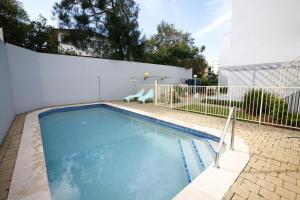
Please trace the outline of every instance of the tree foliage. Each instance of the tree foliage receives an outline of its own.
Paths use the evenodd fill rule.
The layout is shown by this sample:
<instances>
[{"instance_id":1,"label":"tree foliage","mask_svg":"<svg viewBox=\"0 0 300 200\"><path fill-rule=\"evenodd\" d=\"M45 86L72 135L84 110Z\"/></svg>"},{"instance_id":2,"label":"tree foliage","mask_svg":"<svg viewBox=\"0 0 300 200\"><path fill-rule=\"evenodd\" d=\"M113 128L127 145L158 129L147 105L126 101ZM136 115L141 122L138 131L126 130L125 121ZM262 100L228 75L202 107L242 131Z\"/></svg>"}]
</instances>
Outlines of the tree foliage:
<instances>
[{"instance_id":1,"label":"tree foliage","mask_svg":"<svg viewBox=\"0 0 300 200\"><path fill-rule=\"evenodd\" d=\"M100 41L100 45L93 46L94 56L122 60L129 60L147 62L157 64L171 65L193 69L193 73L201 77L207 67L207 63L203 54L205 50L205 45L199 48L194 44L194 40L189 33L182 31L176 29L174 25L163 22L157 26L157 33L146 40L140 33L138 21L139 9L134 0L63 0L55 4L53 14L58 17L60 27L68 29L69 34L65 38L65 42L69 42L76 47L86 51L92 40ZM4 37L7 42L36 51L57 53L58 49L58 43L52 27L47 25L46 19L41 16L37 21L30 21L26 12L20 2L16 0L0 0L0 25L4 30ZM75 52L65 52L73 55Z\"/></svg>"},{"instance_id":2,"label":"tree foliage","mask_svg":"<svg viewBox=\"0 0 300 200\"><path fill-rule=\"evenodd\" d=\"M47 21L44 17L40 15L40 17L38 20L30 22L27 26L28 31L27 32L25 40L25 47L32 49L32 50L40 52L57 53L58 49L58 41L57 36L53 34L53 29L51 26L47 25Z\"/></svg>"},{"instance_id":3,"label":"tree foliage","mask_svg":"<svg viewBox=\"0 0 300 200\"><path fill-rule=\"evenodd\" d=\"M27 31L27 27L23 25L26 23L29 23L29 19L27 14L23 8L21 3L17 1L13 0L2 0L4 1L0 1L0 27L2 27L4 32L4 36L5 40L13 44L15 44L19 46L23 46L23 41L26 36Z\"/></svg>"},{"instance_id":4,"label":"tree foliage","mask_svg":"<svg viewBox=\"0 0 300 200\"><path fill-rule=\"evenodd\" d=\"M207 67L207 63L202 53L205 49L204 45L200 49L194 45L194 40L191 36L191 34L176 29L174 25L164 22L163 22L157 26L157 34L153 35L146 41L145 46L145 58L146 62L158 64L170 65L188 68L192 68L194 74L196 74L201 78L204 72Z\"/></svg>"},{"instance_id":5,"label":"tree foliage","mask_svg":"<svg viewBox=\"0 0 300 200\"><path fill-rule=\"evenodd\" d=\"M85 50L88 46L89 43L92 38L101 38L103 42L101 47L94 49L101 51L102 55L104 52L104 57L122 60L140 60L143 52L143 39L140 39L141 35L140 31L138 29L138 24L137 20L139 11L138 7L133 0L63 0L59 3L56 3L54 7L54 15L58 16L60 23L60 27L64 28L81 30L79 35L75 32L71 32L66 39L68 40L78 48Z\"/></svg>"},{"instance_id":6,"label":"tree foliage","mask_svg":"<svg viewBox=\"0 0 300 200\"><path fill-rule=\"evenodd\" d=\"M36 51L45 52L49 52L53 53L57 52L57 40L51 38L53 30L51 26L48 26L45 18L41 16L37 21L30 21L26 12L23 8L22 4L18 1L14 0L0 0L0 27L3 27L5 41L15 45L27 48Z\"/></svg>"}]
</instances>

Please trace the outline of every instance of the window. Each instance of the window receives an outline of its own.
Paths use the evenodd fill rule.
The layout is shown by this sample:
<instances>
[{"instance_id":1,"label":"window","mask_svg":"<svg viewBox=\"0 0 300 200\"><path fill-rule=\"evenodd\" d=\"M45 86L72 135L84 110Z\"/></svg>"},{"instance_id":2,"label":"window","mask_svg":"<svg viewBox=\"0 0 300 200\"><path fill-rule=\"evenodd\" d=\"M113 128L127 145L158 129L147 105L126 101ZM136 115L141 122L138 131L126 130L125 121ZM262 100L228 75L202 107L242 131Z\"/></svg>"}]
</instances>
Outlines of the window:
<instances>
[{"instance_id":1,"label":"window","mask_svg":"<svg viewBox=\"0 0 300 200\"><path fill-rule=\"evenodd\" d=\"M65 35L61 34L60 35L60 43L64 44L65 42Z\"/></svg>"},{"instance_id":2,"label":"window","mask_svg":"<svg viewBox=\"0 0 300 200\"><path fill-rule=\"evenodd\" d=\"M90 43L90 48L94 49L102 47L101 46L101 42L96 40L92 40Z\"/></svg>"}]
</instances>

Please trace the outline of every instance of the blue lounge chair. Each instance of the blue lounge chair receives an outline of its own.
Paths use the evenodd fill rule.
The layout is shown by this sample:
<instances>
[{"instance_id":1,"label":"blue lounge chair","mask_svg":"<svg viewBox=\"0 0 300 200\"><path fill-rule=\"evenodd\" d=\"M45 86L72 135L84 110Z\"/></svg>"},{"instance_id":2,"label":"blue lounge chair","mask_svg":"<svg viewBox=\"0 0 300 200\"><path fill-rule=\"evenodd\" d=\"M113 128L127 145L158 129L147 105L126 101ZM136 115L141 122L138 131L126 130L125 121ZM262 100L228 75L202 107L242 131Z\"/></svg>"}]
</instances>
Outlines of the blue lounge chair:
<instances>
[{"instance_id":1,"label":"blue lounge chair","mask_svg":"<svg viewBox=\"0 0 300 200\"><path fill-rule=\"evenodd\" d=\"M150 89L146 95L145 93L145 95L138 98L138 101L143 103L144 105L146 101L153 101L154 95L153 89Z\"/></svg>"},{"instance_id":2,"label":"blue lounge chair","mask_svg":"<svg viewBox=\"0 0 300 200\"><path fill-rule=\"evenodd\" d=\"M133 101L139 98L140 97L142 97L144 93L144 89L141 89L137 94L126 96L128 97L123 98L123 100L128 102Z\"/></svg>"}]
</instances>

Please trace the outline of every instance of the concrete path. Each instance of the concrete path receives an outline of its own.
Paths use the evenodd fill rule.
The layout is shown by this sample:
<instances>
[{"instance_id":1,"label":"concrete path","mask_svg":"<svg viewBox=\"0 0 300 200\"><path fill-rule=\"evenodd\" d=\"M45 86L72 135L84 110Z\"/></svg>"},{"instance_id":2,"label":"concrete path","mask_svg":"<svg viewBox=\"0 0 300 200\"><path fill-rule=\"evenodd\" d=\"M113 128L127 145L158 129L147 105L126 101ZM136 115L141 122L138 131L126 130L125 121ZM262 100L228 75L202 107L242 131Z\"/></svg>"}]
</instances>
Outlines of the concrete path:
<instances>
[{"instance_id":1,"label":"concrete path","mask_svg":"<svg viewBox=\"0 0 300 200\"><path fill-rule=\"evenodd\" d=\"M0 200L8 199L7 198L7 197L9 189L15 163L19 146L21 138L23 127L24 126L25 114L21 114L16 116L12 124L10 129L7 134L1 146L0 147Z\"/></svg>"}]
</instances>

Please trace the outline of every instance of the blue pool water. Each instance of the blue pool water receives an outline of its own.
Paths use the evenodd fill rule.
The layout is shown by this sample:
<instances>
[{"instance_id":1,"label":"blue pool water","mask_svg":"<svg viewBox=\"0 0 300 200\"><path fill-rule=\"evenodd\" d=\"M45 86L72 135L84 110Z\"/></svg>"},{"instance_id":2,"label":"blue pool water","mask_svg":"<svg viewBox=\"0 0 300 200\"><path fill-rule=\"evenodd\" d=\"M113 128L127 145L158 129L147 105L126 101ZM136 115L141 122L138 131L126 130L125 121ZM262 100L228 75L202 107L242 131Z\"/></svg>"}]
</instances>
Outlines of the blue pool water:
<instances>
[{"instance_id":1,"label":"blue pool water","mask_svg":"<svg viewBox=\"0 0 300 200\"><path fill-rule=\"evenodd\" d=\"M156 123L116 109L106 105L99 105L85 108L52 111L40 114L40 123L48 177L52 199L57 200L74 200L78 199L87 200L100 199L109 200L120 199L165 200L173 197L208 166L212 163L214 158L216 142L209 139L196 137L161 124Z\"/></svg>"}]
</instances>

